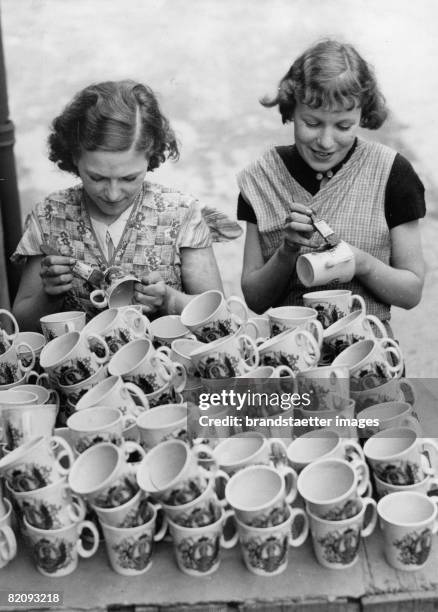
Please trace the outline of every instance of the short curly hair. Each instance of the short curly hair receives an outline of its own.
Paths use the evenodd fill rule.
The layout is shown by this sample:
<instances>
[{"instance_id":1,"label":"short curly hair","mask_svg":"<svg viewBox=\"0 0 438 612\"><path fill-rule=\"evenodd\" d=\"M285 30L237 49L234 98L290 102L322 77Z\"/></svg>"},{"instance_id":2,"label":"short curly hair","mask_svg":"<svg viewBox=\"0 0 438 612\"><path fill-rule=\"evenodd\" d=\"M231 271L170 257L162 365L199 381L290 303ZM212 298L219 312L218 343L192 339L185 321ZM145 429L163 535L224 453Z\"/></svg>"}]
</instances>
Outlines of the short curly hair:
<instances>
[{"instance_id":1,"label":"short curly hair","mask_svg":"<svg viewBox=\"0 0 438 612\"><path fill-rule=\"evenodd\" d=\"M356 107L361 107L360 126L369 129L377 129L383 124L388 114L384 98L379 89L373 69L350 44L344 44L334 40L327 39L317 43L305 51L301 56L297 58L279 84L277 95L273 98L265 97L260 100L261 104L267 107L273 107L278 105L283 124L293 121L294 113L297 102L307 105L311 108L338 109L350 110Z\"/></svg>"},{"instance_id":2,"label":"short curly hair","mask_svg":"<svg viewBox=\"0 0 438 612\"><path fill-rule=\"evenodd\" d=\"M146 85L130 80L121 81L109 81L91 85L78 92L60 115L53 120L48 140L49 150L49 158L61 169L79 176L75 160L79 160L82 150L93 151L125 151L135 147L136 151L144 152L149 161L148 166L149 171L156 169L168 158L176 160L180 156L175 135L166 117L162 114L154 92Z\"/></svg>"}]
</instances>

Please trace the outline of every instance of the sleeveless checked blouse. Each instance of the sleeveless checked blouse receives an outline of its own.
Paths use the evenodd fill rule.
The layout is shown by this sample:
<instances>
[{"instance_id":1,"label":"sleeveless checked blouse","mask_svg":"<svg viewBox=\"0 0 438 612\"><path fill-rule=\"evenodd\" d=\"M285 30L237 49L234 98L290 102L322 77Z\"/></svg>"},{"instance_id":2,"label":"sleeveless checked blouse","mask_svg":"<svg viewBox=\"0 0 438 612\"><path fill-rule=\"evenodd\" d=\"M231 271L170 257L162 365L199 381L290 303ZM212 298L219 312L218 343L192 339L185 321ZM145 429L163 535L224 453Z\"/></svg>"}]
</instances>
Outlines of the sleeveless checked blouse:
<instances>
[{"instance_id":1,"label":"sleeveless checked blouse","mask_svg":"<svg viewBox=\"0 0 438 612\"><path fill-rule=\"evenodd\" d=\"M351 157L314 197L308 192L291 176L275 149L271 148L260 158L244 169L238 176L238 185L243 196L252 206L256 215L263 257L266 262L279 246L290 202L300 202L313 208L317 217L324 219L342 239L367 252L389 265L391 250L390 236L385 217L385 190L396 152L383 145L359 139L357 146ZM368 312L385 321L390 319L390 306L379 301L355 278L350 283L332 284L319 287L306 288L301 284L294 269L291 277L286 296L280 305L301 305L303 293L333 288L348 289L364 298ZM322 244L322 238L315 233L312 237L312 242L316 247ZM312 249L304 247L300 250L304 253Z\"/></svg>"}]
</instances>

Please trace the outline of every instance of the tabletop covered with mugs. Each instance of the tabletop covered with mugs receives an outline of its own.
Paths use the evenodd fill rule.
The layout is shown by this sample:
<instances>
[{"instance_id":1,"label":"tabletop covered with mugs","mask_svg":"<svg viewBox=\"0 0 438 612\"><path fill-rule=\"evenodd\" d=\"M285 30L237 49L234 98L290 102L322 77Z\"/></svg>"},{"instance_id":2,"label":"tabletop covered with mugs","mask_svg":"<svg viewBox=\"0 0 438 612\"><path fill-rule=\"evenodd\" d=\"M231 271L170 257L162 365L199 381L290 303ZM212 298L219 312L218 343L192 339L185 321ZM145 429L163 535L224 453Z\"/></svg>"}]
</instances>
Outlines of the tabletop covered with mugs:
<instances>
[{"instance_id":1,"label":"tabletop covered with mugs","mask_svg":"<svg viewBox=\"0 0 438 612\"><path fill-rule=\"evenodd\" d=\"M25 576L27 589L53 590L62 584L65 609L123 603L136 604L165 606L180 603L268 601L336 601L382 603L397 594L408 599L420 580L423 593L434 597L438 556L434 535L438 529L438 448L437 387L405 379L403 351L378 319L366 313L364 300L343 289L305 293L302 306L274 307L262 316L251 316L243 300L211 290L193 298L181 314L148 319L136 305L106 302L97 316L87 323L84 312L63 312L41 318L41 333L20 331L11 313L0 313L0 583L18 588ZM241 414L259 419L236 419L236 405L223 399L209 403L219 389L248 391ZM295 399L293 403L270 402L274 394ZM199 427L201 416L208 416L208 427Z\"/></svg>"}]
</instances>

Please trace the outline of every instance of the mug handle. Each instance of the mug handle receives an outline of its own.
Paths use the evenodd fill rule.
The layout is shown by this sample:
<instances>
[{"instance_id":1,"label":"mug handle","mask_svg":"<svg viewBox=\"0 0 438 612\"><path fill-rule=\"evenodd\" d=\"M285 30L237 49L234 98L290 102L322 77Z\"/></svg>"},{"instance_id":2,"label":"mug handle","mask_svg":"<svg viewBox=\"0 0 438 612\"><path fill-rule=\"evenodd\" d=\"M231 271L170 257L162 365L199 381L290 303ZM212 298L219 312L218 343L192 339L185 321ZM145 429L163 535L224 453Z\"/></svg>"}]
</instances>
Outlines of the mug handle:
<instances>
[{"instance_id":1,"label":"mug handle","mask_svg":"<svg viewBox=\"0 0 438 612\"><path fill-rule=\"evenodd\" d=\"M140 460L142 460L146 455L146 453L144 449L139 443L132 440L125 440L124 443L123 448L125 453L125 457L128 458L130 454L135 453L133 452L138 452L141 458Z\"/></svg>"},{"instance_id":2,"label":"mug handle","mask_svg":"<svg viewBox=\"0 0 438 612\"><path fill-rule=\"evenodd\" d=\"M290 377L295 379L296 377L293 371L288 366L282 365L274 368L271 378L280 378L285 373L286 377Z\"/></svg>"},{"instance_id":3,"label":"mug handle","mask_svg":"<svg viewBox=\"0 0 438 612\"><path fill-rule=\"evenodd\" d=\"M98 549L99 543L99 534L96 527L93 522L87 520L82 522L78 524L79 533L78 534L78 538L76 546L79 557L88 558L94 555ZM93 543L91 549L85 549L82 543L81 538L82 533L86 528L92 533L93 537Z\"/></svg>"},{"instance_id":4,"label":"mug handle","mask_svg":"<svg viewBox=\"0 0 438 612\"><path fill-rule=\"evenodd\" d=\"M435 467L438 461L438 445L436 441L432 439L428 438L422 438L421 441L422 450L422 454L426 453L428 458L431 470L430 473L433 474L435 473Z\"/></svg>"},{"instance_id":5,"label":"mug handle","mask_svg":"<svg viewBox=\"0 0 438 612\"><path fill-rule=\"evenodd\" d=\"M349 305L349 310L353 310L354 303L356 302L360 305L360 309L365 315L366 311L366 306L364 300L361 295L356 294L354 294L350 296Z\"/></svg>"},{"instance_id":6,"label":"mug handle","mask_svg":"<svg viewBox=\"0 0 438 612\"><path fill-rule=\"evenodd\" d=\"M364 518L368 509L371 508L371 513L372 511L371 517L366 527L362 528L361 533L361 537L365 538L371 535L375 528L377 523L377 505L375 500L369 497L367 497L362 499L364 506Z\"/></svg>"},{"instance_id":7,"label":"mug handle","mask_svg":"<svg viewBox=\"0 0 438 612\"><path fill-rule=\"evenodd\" d=\"M148 502L153 506L157 513L161 513L162 520L160 529L154 533L153 540L156 541L161 541L165 536L167 532L168 528L168 523L167 518L162 508L161 504Z\"/></svg>"},{"instance_id":8,"label":"mug handle","mask_svg":"<svg viewBox=\"0 0 438 612\"><path fill-rule=\"evenodd\" d=\"M368 314L369 315L365 315L365 320L372 324L376 327L380 334L379 338L387 338L388 336L387 331L381 321L376 317L374 315ZM373 330L373 334L376 338L377 337L375 333Z\"/></svg>"},{"instance_id":9,"label":"mug handle","mask_svg":"<svg viewBox=\"0 0 438 612\"><path fill-rule=\"evenodd\" d=\"M32 371L35 364L35 352L29 344L25 342L20 342L16 347L17 356L19 364L21 370L25 373ZM31 362L29 366L24 366L22 362L22 357L20 357L20 348L23 347L27 350L21 352L27 352L31 354Z\"/></svg>"},{"instance_id":10,"label":"mug handle","mask_svg":"<svg viewBox=\"0 0 438 612\"><path fill-rule=\"evenodd\" d=\"M305 323L304 328L311 333L317 342L320 348L322 346L323 338L323 329L322 325L319 320L315 319L310 320ZM308 328L314 328L313 329Z\"/></svg>"},{"instance_id":11,"label":"mug handle","mask_svg":"<svg viewBox=\"0 0 438 612\"><path fill-rule=\"evenodd\" d=\"M32 370L32 371L28 372L25 377L26 383L31 384L36 384L45 388L49 390L51 389L51 383L49 375L45 372L39 375L36 371Z\"/></svg>"},{"instance_id":12,"label":"mug handle","mask_svg":"<svg viewBox=\"0 0 438 612\"><path fill-rule=\"evenodd\" d=\"M187 375L186 370L184 366L178 362L173 362L173 366L175 371L174 378L177 380L172 380L172 384L176 392L182 392L185 388L187 381Z\"/></svg>"},{"instance_id":13,"label":"mug handle","mask_svg":"<svg viewBox=\"0 0 438 612\"><path fill-rule=\"evenodd\" d=\"M287 504L292 504L296 498L297 494L297 480L298 476L294 469L289 466L280 465L275 468L283 477L285 482L286 494L285 500Z\"/></svg>"},{"instance_id":14,"label":"mug handle","mask_svg":"<svg viewBox=\"0 0 438 612\"><path fill-rule=\"evenodd\" d=\"M107 307L108 305L108 299L104 290L96 289L91 292L89 296L90 301L95 308L99 309L103 309Z\"/></svg>"},{"instance_id":15,"label":"mug handle","mask_svg":"<svg viewBox=\"0 0 438 612\"><path fill-rule=\"evenodd\" d=\"M84 500L80 496L73 494L72 497L72 504L68 506L68 514L70 518L73 522L76 522L84 520L87 510Z\"/></svg>"},{"instance_id":16,"label":"mug handle","mask_svg":"<svg viewBox=\"0 0 438 612\"><path fill-rule=\"evenodd\" d=\"M101 365L106 363L109 359L110 355L110 350L107 343L101 335L94 333L88 333L85 337L89 347L90 343L90 339L95 339L102 347L104 351L104 357L98 357L95 353L94 355L97 363Z\"/></svg>"},{"instance_id":17,"label":"mug handle","mask_svg":"<svg viewBox=\"0 0 438 612\"><path fill-rule=\"evenodd\" d=\"M134 336L141 337L148 336L152 341L153 335L150 329L151 324L148 318L144 315L140 313L132 307L128 307L123 311L122 316L123 321L126 326L133 332Z\"/></svg>"},{"instance_id":18,"label":"mug handle","mask_svg":"<svg viewBox=\"0 0 438 612\"><path fill-rule=\"evenodd\" d=\"M352 459L346 459L352 461L353 459L357 459L361 461L365 461L365 457L361 446L355 440L351 440L347 439L348 440L342 440L341 443L343 447L344 451L347 456L352 455Z\"/></svg>"},{"instance_id":19,"label":"mug handle","mask_svg":"<svg viewBox=\"0 0 438 612\"><path fill-rule=\"evenodd\" d=\"M392 366L388 361L388 369L391 374L393 374L393 378L399 377L403 371L404 363L403 357L400 349L397 343L393 339L388 337L385 337L378 340L379 345L386 355L394 355L399 364Z\"/></svg>"},{"instance_id":20,"label":"mug handle","mask_svg":"<svg viewBox=\"0 0 438 612\"><path fill-rule=\"evenodd\" d=\"M320 358L320 349L314 336L309 332L305 330L298 330L296 335L296 339L298 347L302 347L306 344L305 342L307 339L307 344L306 348L308 353L308 357L304 356L304 359L309 366L317 364ZM313 350L315 355L315 359L309 360L309 357L311 357L311 350Z\"/></svg>"},{"instance_id":21,"label":"mug handle","mask_svg":"<svg viewBox=\"0 0 438 612\"><path fill-rule=\"evenodd\" d=\"M60 399L58 391L55 389L49 389L50 393L49 395L49 399L47 403L49 404L51 403L56 405L59 412L60 403Z\"/></svg>"},{"instance_id":22,"label":"mug handle","mask_svg":"<svg viewBox=\"0 0 438 612\"><path fill-rule=\"evenodd\" d=\"M160 372L160 374L165 381L168 382L172 379L175 374L174 364L169 357L167 351L169 347L159 347L156 351L155 355L153 355L151 359L151 363L155 365ZM161 349L167 349L166 351Z\"/></svg>"},{"instance_id":23,"label":"mug handle","mask_svg":"<svg viewBox=\"0 0 438 612\"><path fill-rule=\"evenodd\" d=\"M232 548L238 543L239 537L236 527L233 534L229 539L225 539L223 532L220 537L220 543L223 549L228 549ZM223 513L222 520L223 526L232 516L234 519L234 512L232 509L228 509ZM235 524L233 520L233 525L235 528Z\"/></svg>"},{"instance_id":24,"label":"mug handle","mask_svg":"<svg viewBox=\"0 0 438 612\"><path fill-rule=\"evenodd\" d=\"M5 309L0 309L0 316L4 315L8 318L9 318L12 323L13 328L13 332L10 334L8 334L3 330L7 339L12 341L19 332L19 327L16 319L13 314L9 311Z\"/></svg>"},{"instance_id":25,"label":"mug handle","mask_svg":"<svg viewBox=\"0 0 438 612\"><path fill-rule=\"evenodd\" d=\"M240 319L240 324L247 322L248 318L248 310L246 305L244 301L240 297L236 296L231 296L226 299L226 303L229 309L232 313L237 315ZM237 309L243 316L239 317L239 315L235 312L233 312L232 304L237 304Z\"/></svg>"},{"instance_id":26,"label":"mug handle","mask_svg":"<svg viewBox=\"0 0 438 612\"><path fill-rule=\"evenodd\" d=\"M122 390L122 396L126 388L128 394L134 395L138 399L145 410L148 410L150 407L149 402L142 390L134 383L129 381L125 381Z\"/></svg>"},{"instance_id":27,"label":"mug handle","mask_svg":"<svg viewBox=\"0 0 438 612\"><path fill-rule=\"evenodd\" d=\"M251 357L248 359L253 359L254 361L251 365L245 362L247 361L243 359L243 367L246 372L250 372L253 368L259 366L260 360L259 351L255 341L246 334L243 334L237 337L239 343L241 355L245 350L245 348L252 351Z\"/></svg>"},{"instance_id":28,"label":"mug handle","mask_svg":"<svg viewBox=\"0 0 438 612\"><path fill-rule=\"evenodd\" d=\"M13 531L10 526L6 524L0 527L0 533L3 537L3 542L0 541L0 559L6 563L13 559L16 555L17 551L17 543L15 535Z\"/></svg>"},{"instance_id":29,"label":"mug handle","mask_svg":"<svg viewBox=\"0 0 438 612\"><path fill-rule=\"evenodd\" d=\"M58 470L61 475L66 475L70 470L75 460L73 452L69 444L63 438L59 436L54 435L50 437L50 445L54 451L57 447L61 447L61 451L56 457L56 461L58 465ZM67 457L69 467L65 468L61 462Z\"/></svg>"},{"instance_id":30,"label":"mug handle","mask_svg":"<svg viewBox=\"0 0 438 612\"><path fill-rule=\"evenodd\" d=\"M291 521L289 537L289 545L293 547L298 547L304 543L308 536L309 530L309 523L307 515L302 509L291 509ZM293 526L297 518L302 518L302 529L300 534L296 537L294 537L292 532Z\"/></svg>"},{"instance_id":31,"label":"mug handle","mask_svg":"<svg viewBox=\"0 0 438 612\"><path fill-rule=\"evenodd\" d=\"M405 401L414 407L417 398L414 386L405 378L401 378L399 381L400 388L403 394Z\"/></svg>"},{"instance_id":32,"label":"mug handle","mask_svg":"<svg viewBox=\"0 0 438 612\"><path fill-rule=\"evenodd\" d=\"M243 334L248 335L255 343L258 337L259 339L259 331L257 326L255 322L249 320L242 324L241 328L243 328ZM252 335L252 331L254 331L254 336Z\"/></svg>"},{"instance_id":33,"label":"mug handle","mask_svg":"<svg viewBox=\"0 0 438 612\"><path fill-rule=\"evenodd\" d=\"M401 426L402 427L407 427L413 430L417 435L417 436L421 437L423 433L421 426L417 418L416 418L412 415L407 415L402 419Z\"/></svg>"},{"instance_id":34,"label":"mug handle","mask_svg":"<svg viewBox=\"0 0 438 612\"><path fill-rule=\"evenodd\" d=\"M370 474L368 466L365 461L355 459L350 462L350 466L355 470L358 480L357 487L357 492L361 497L369 491L370 481Z\"/></svg>"},{"instance_id":35,"label":"mug handle","mask_svg":"<svg viewBox=\"0 0 438 612\"><path fill-rule=\"evenodd\" d=\"M220 469L216 469L213 473L212 477L215 479L215 489L219 504L221 506L224 508L227 507L228 503L225 497L220 498L217 492L218 486L218 481L222 479L222 490L219 486L219 490L225 491L225 487L230 478L230 476L224 471Z\"/></svg>"}]
</instances>

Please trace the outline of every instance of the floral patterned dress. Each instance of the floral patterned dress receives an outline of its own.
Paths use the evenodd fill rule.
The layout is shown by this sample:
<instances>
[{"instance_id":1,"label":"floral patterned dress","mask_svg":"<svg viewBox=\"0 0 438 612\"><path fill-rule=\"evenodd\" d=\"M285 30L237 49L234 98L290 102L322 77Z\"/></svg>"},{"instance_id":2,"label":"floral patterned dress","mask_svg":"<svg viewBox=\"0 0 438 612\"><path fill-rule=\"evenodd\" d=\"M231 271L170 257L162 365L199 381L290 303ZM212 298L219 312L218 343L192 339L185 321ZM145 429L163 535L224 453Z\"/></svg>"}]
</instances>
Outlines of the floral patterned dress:
<instances>
[{"instance_id":1,"label":"floral patterned dress","mask_svg":"<svg viewBox=\"0 0 438 612\"><path fill-rule=\"evenodd\" d=\"M117 266L126 274L133 274L138 278L151 271L158 271L169 286L182 290L181 271L181 249L185 247L194 248L207 248L215 241L224 241L238 237L242 231L240 226L218 211L202 207L195 198L157 184L144 182L135 202L119 243L110 261L106 259L98 243L84 199L84 192L82 184L51 194L35 207L26 220L24 233L11 259L17 263L31 256L41 255L40 245L46 243L56 249L59 254L73 257L102 271L112 266ZM98 313L89 300L89 294L95 287L75 276L72 290L66 295L63 307L67 310L84 310L89 318Z\"/></svg>"}]
</instances>

